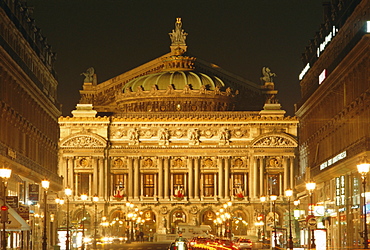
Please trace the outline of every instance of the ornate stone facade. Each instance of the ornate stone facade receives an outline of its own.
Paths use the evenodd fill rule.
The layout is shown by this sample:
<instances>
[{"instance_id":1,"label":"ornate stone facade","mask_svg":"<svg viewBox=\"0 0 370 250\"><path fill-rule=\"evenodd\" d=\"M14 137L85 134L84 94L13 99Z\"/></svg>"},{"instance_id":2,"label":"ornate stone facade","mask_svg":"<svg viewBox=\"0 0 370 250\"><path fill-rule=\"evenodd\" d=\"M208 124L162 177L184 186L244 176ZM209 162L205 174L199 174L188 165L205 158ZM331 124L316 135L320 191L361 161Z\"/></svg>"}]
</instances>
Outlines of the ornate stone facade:
<instances>
[{"instance_id":1,"label":"ornate stone facade","mask_svg":"<svg viewBox=\"0 0 370 250\"><path fill-rule=\"evenodd\" d=\"M196 71L190 63L175 63L165 67L159 59L172 60L171 55L176 54L176 58L184 56L181 60L191 60L173 47L172 52L145 65L147 73L142 76L142 66L119 76L119 80L131 78L123 86L121 81L108 81L97 85L91 84L87 92L85 82L81 102L73 113L73 117L61 117L59 121L61 138L60 145L60 169L64 179L64 184L73 188L75 194L71 202L76 205L72 217L76 221L81 215L82 204L79 198L79 194L86 193L90 196L97 194L100 199L98 203L99 219L105 216L110 220L125 217L129 211L126 201L133 203L147 220L140 228L147 235L154 232L160 237L176 232L176 226L180 223L195 225L205 224L211 226L213 233L217 232L216 213L226 201L233 201L231 212L247 224L234 228L235 235L256 234L260 228L255 227L256 214L261 212L260 195L283 194L284 190L294 186L294 171L297 143L297 132L298 120L294 117L287 117L278 103L268 105L261 111L233 111L237 105L234 98L238 95L253 98L244 102L253 110L253 105L259 104L259 110L263 108L263 87L239 78L232 85L230 74L219 69L216 75L208 76L214 70L211 66L206 74ZM108 85L117 90L117 94L104 98L101 90ZM247 84L239 89L232 88L243 83ZM127 232L121 230L115 233L122 236ZM278 212L282 214L285 208L281 207ZM93 210L88 207L88 213L93 214ZM110 116L98 116L103 112ZM202 61L201 68L208 64ZM194 81L187 85L184 81ZM130 105L135 108L122 108ZM181 43L182 50L187 48ZM87 99L93 103L86 103ZM85 98L88 94L91 98Z\"/></svg>"}]
</instances>

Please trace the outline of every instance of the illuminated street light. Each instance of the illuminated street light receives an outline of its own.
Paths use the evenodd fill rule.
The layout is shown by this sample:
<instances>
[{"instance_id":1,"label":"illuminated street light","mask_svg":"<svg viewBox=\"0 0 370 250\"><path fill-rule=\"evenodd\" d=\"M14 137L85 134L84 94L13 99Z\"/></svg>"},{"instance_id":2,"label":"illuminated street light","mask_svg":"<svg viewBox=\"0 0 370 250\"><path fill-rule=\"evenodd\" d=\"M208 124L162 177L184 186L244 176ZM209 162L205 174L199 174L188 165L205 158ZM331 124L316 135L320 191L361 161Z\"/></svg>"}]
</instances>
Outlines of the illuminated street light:
<instances>
[{"instance_id":1,"label":"illuminated street light","mask_svg":"<svg viewBox=\"0 0 370 250\"><path fill-rule=\"evenodd\" d=\"M273 225L274 241L274 248L272 249L277 249L277 239L276 222L276 206L275 202L277 199L277 195L270 195L270 199L273 203L273 209L274 219L273 217L274 221Z\"/></svg>"},{"instance_id":2,"label":"illuminated street light","mask_svg":"<svg viewBox=\"0 0 370 250\"><path fill-rule=\"evenodd\" d=\"M67 200L67 220L66 237L66 250L69 250L70 248L70 243L69 226L69 196L72 195L72 191L71 189L67 187L64 191L65 191L65 193Z\"/></svg>"},{"instance_id":3,"label":"illuminated street light","mask_svg":"<svg viewBox=\"0 0 370 250\"><path fill-rule=\"evenodd\" d=\"M44 187L44 222L43 235L43 239L42 248L43 250L47 250L47 193L50 183L48 180L44 180L41 182L43 189Z\"/></svg>"},{"instance_id":4,"label":"illuminated street light","mask_svg":"<svg viewBox=\"0 0 370 250\"><path fill-rule=\"evenodd\" d=\"M285 194L288 198L288 206L289 222L289 232L288 245L288 249L293 250L293 239L292 235L291 220L291 215L290 202L291 204L290 196L291 198L293 194L293 190L289 189L285 191Z\"/></svg>"},{"instance_id":5,"label":"illuminated street light","mask_svg":"<svg viewBox=\"0 0 370 250\"><path fill-rule=\"evenodd\" d=\"M312 196L313 192L314 191L316 187L316 183L314 182L310 182L306 183L306 188L309 192L310 198L310 205L311 205L310 209L311 213L311 217L313 217L313 200ZM315 239L314 230L315 230L313 226L311 228L311 240L310 249L316 249Z\"/></svg>"},{"instance_id":6,"label":"illuminated street light","mask_svg":"<svg viewBox=\"0 0 370 250\"><path fill-rule=\"evenodd\" d=\"M369 171L370 165L370 164L366 163L363 163L358 165L357 164L358 172L361 174L363 187L363 218L364 216L363 222L364 228L363 235L364 243L363 241L364 247L364 249L368 249L368 239L367 220L366 201L366 178Z\"/></svg>"},{"instance_id":7,"label":"illuminated street light","mask_svg":"<svg viewBox=\"0 0 370 250\"><path fill-rule=\"evenodd\" d=\"M93 201L95 209L94 210L95 219L94 220L94 239L93 243L94 245L94 249L96 249L97 233L97 203L99 200L99 198L96 193L93 197Z\"/></svg>"},{"instance_id":8,"label":"illuminated street light","mask_svg":"<svg viewBox=\"0 0 370 250\"><path fill-rule=\"evenodd\" d=\"M85 194L81 194L81 196L80 197L83 202L83 207L82 224L82 243L81 250L84 250L85 248L85 212L86 214L85 209L85 203L88 198L89 197Z\"/></svg>"},{"instance_id":9,"label":"illuminated street light","mask_svg":"<svg viewBox=\"0 0 370 250\"><path fill-rule=\"evenodd\" d=\"M7 243L6 232L6 224L8 221L8 208L5 203L6 197L7 180L10 178L12 170L3 167L3 168L0 169L0 176L2 179L2 183L4 192L3 192L2 196L3 200L3 204L1 213L1 221L3 225L2 232L2 239L1 241L3 250L6 250Z\"/></svg>"},{"instance_id":10,"label":"illuminated street light","mask_svg":"<svg viewBox=\"0 0 370 250\"><path fill-rule=\"evenodd\" d=\"M265 201L266 203L266 196L261 196L260 199L262 206L263 221L262 234L262 240L263 244L265 243L265 239L266 227L266 216L264 206Z\"/></svg>"}]
</instances>

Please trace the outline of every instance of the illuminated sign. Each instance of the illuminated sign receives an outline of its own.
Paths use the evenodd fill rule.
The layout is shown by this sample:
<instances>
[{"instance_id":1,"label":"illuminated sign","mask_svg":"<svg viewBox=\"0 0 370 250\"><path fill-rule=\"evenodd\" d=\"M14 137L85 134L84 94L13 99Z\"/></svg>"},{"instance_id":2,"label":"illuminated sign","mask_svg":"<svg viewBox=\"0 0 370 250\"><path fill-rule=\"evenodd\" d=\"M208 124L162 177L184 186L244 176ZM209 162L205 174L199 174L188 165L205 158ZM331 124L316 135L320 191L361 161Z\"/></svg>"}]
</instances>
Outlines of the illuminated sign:
<instances>
[{"instance_id":1,"label":"illuminated sign","mask_svg":"<svg viewBox=\"0 0 370 250\"><path fill-rule=\"evenodd\" d=\"M319 85L325 80L327 75L326 72L327 72L325 68L319 76Z\"/></svg>"},{"instance_id":2,"label":"illuminated sign","mask_svg":"<svg viewBox=\"0 0 370 250\"><path fill-rule=\"evenodd\" d=\"M368 33L370 33L370 21L367 21L366 24L366 28L367 26L366 31Z\"/></svg>"},{"instance_id":3,"label":"illuminated sign","mask_svg":"<svg viewBox=\"0 0 370 250\"><path fill-rule=\"evenodd\" d=\"M301 72L299 76L299 80L302 80L304 76L310 68L310 64L308 62L307 65L305 67Z\"/></svg>"},{"instance_id":4,"label":"illuminated sign","mask_svg":"<svg viewBox=\"0 0 370 250\"><path fill-rule=\"evenodd\" d=\"M322 43L318 46L317 51L317 57L319 57L322 52L323 52L325 48L328 44L333 38L334 37L335 37L338 31L338 29L334 26L333 25L332 31L327 35Z\"/></svg>"},{"instance_id":5,"label":"illuminated sign","mask_svg":"<svg viewBox=\"0 0 370 250\"><path fill-rule=\"evenodd\" d=\"M330 166L338 161L343 159L346 158L347 154L346 156L346 151L343 152L337 155L325 162L320 165L320 170L326 169L325 168Z\"/></svg>"}]
</instances>

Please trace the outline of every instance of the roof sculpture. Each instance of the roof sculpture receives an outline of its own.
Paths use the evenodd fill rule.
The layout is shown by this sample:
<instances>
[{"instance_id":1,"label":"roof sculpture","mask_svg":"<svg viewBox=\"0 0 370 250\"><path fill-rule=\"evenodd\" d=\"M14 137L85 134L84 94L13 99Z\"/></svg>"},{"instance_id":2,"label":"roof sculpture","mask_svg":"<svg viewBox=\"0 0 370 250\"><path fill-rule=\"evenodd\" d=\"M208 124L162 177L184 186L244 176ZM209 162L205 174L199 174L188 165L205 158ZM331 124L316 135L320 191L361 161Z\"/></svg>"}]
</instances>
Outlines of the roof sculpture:
<instances>
[{"instance_id":1,"label":"roof sculpture","mask_svg":"<svg viewBox=\"0 0 370 250\"><path fill-rule=\"evenodd\" d=\"M91 75L86 76L81 95L80 104L92 104L95 110L101 113L123 114L129 112L158 112L169 111L173 112L186 111L222 111L245 110L261 110L263 103L263 95L261 91L261 86L226 71L214 64L203 61L187 53L186 38L188 34L183 30L181 18L176 18L175 27L169 35L171 40L170 52L164 55L100 84L96 83L96 74ZM91 82L87 81L88 76Z\"/></svg>"}]
</instances>

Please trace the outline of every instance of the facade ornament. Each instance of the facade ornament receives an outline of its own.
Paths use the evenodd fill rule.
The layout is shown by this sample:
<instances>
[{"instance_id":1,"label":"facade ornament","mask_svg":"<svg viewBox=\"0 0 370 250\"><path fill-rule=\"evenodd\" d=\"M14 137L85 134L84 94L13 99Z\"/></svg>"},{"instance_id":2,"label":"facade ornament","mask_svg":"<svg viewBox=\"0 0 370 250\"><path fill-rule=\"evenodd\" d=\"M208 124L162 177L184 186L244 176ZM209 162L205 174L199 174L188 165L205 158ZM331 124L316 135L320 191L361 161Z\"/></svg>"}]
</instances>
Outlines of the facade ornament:
<instances>
[{"instance_id":1,"label":"facade ornament","mask_svg":"<svg viewBox=\"0 0 370 250\"><path fill-rule=\"evenodd\" d=\"M169 34L171 39L172 45L186 45L185 41L188 34L182 29L182 23L181 18L176 18L175 27L174 31L173 29L171 34L170 32Z\"/></svg>"},{"instance_id":2,"label":"facade ornament","mask_svg":"<svg viewBox=\"0 0 370 250\"><path fill-rule=\"evenodd\" d=\"M168 211L169 211L167 206L162 206L160 210L160 213L164 215L168 213Z\"/></svg>"},{"instance_id":3,"label":"facade ornament","mask_svg":"<svg viewBox=\"0 0 370 250\"><path fill-rule=\"evenodd\" d=\"M285 138L277 136L270 136L261 139L253 145L258 146L269 146L267 147L276 146L294 146L292 142L289 140Z\"/></svg>"},{"instance_id":4,"label":"facade ornament","mask_svg":"<svg viewBox=\"0 0 370 250\"><path fill-rule=\"evenodd\" d=\"M271 72L270 68L266 67L263 67L262 70L262 75L263 75L260 79L266 83L266 82L270 82L273 83L273 77L276 77L276 74Z\"/></svg>"},{"instance_id":5,"label":"facade ornament","mask_svg":"<svg viewBox=\"0 0 370 250\"><path fill-rule=\"evenodd\" d=\"M190 129L188 133L188 137L190 141L189 145L199 145L200 141L199 140L200 135L199 134L199 130L196 128L192 128L194 129Z\"/></svg>"},{"instance_id":6,"label":"facade ornament","mask_svg":"<svg viewBox=\"0 0 370 250\"><path fill-rule=\"evenodd\" d=\"M95 71L93 67L91 67L87 69L86 72L81 73L81 75L84 75L85 76L84 83L92 83L93 81Z\"/></svg>"},{"instance_id":7,"label":"facade ornament","mask_svg":"<svg viewBox=\"0 0 370 250\"><path fill-rule=\"evenodd\" d=\"M226 128L222 128L219 132L219 145L229 145L230 134L228 129Z\"/></svg>"},{"instance_id":8,"label":"facade ornament","mask_svg":"<svg viewBox=\"0 0 370 250\"><path fill-rule=\"evenodd\" d=\"M61 144L61 147L68 147L85 148L104 147L105 147L105 143L102 142L95 138L88 136L80 136L72 138Z\"/></svg>"},{"instance_id":9,"label":"facade ornament","mask_svg":"<svg viewBox=\"0 0 370 250\"><path fill-rule=\"evenodd\" d=\"M134 129L129 130L129 137L130 143L128 144L133 145L138 145L139 143L139 133L137 129L138 128L134 128Z\"/></svg>"},{"instance_id":10,"label":"facade ornament","mask_svg":"<svg viewBox=\"0 0 370 250\"><path fill-rule=\"evenodd\" d=\"M160 141L159 144L162 145L169 145L169 132L167 128L163 129L160 129L158 132L158 136Z\"/></svg>"},{"instance_id":11,"label":"facade ornament","mask_svg":"<svg viewBox=\"0 0 370 250\"><path fill-rule=\"evenodd\" d=\"M197 214L199 211L198 207L196 206L192 206L189 211L191 214Z\"/></svg>"}]
</instances>

